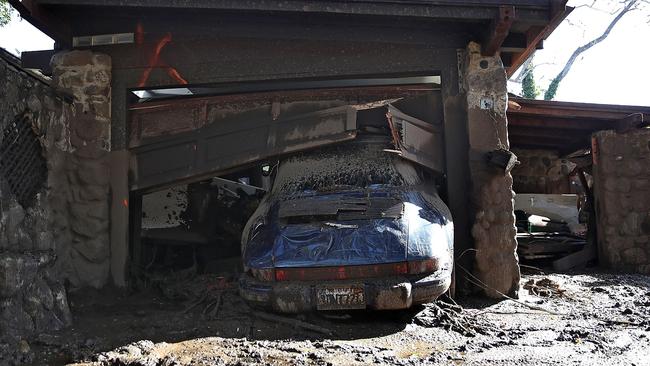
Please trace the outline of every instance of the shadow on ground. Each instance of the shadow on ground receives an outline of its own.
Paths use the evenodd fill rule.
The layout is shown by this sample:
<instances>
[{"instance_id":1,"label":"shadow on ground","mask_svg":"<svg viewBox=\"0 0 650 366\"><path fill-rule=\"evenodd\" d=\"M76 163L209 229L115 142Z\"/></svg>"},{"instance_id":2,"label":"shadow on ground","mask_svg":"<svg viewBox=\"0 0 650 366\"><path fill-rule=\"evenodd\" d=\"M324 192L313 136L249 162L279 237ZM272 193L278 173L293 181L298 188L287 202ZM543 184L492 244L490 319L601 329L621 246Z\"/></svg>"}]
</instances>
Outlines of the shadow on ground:
<instances>
[{"instance_id":1,"label":"shadow on ground","mask_svg":"<svg viewBox=\"0 0 650 366\"><path fill-rule=\"evenodd\" d=\"M58 333L40 335L31 343L37 355L34 364L63 364L88 359L91 355L142 340L172 343L206 337L217 337L238 339L278 341L289 340L293 341L350 340L380 337L400 332L413 321L413 317L424 307L415 307L409 310L393 311L359 311L314 313L295 315L282 315L251 307L239 297L235 288L231 286L206 295L200 293L193 297L188 295L178 296L165 289L154 286L130 293L117 289L88 290L70 294L69 300L74 319L73 327Z\"/></svg>"}]
</instances>

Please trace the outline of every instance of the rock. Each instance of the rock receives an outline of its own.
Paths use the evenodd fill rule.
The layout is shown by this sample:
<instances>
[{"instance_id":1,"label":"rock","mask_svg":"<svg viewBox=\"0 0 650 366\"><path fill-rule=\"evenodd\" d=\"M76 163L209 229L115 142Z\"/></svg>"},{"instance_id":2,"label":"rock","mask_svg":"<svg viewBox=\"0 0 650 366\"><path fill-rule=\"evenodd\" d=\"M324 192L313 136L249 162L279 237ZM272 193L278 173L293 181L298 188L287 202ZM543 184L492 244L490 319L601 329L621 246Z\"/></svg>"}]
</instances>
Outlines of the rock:
<instances>
[{"instance_id":1,"label":"rock","mask_svg":"<svg viewBox=\"0 0 650 366\"><path fill-rule=\"evenodd\" d=\"M27 341L23 339L24 340L20 340L19 345L19 351L24 354L30 353L31 349L28 342Z\"/></svg>"},{"instance_id":2,"label":"rock","mask_svg":"<svg viewBox=\"0 0 650 366\"><path fill-rule=\"evenodd\" d=\"M108 202L108 186L85 185L77 188L78 194L79 199L86 201L103 201Z\"/></svg>"},{"instance_id":3,"label":"rock","mask_svg":"<svg viewBox=\"0 0 650 366\"><path fill-rule=\"evenodd\" d=\"M7 237L9 241L14 243L17 242L20 235L19 232L20 226L23 222L25 218L25 212L21 205L18 204L15 200L11 200L9 208L6 212L2 212L2 215L5 216L4 222L6 226L5 228Z\"/></svg>"},{"instance_id":4,"label":"rock","mask_svg":"<svg viewBox=\"0 0 650 366\"><path fill-rule=\"evenodd\" d=\"M33 244L34 250L45 250L54 249L54 237L52 233L48 231L46 232L38 232L34 237Z\"/></svg>"},{"instance_id":5,"label":"rock","mask_svg":"<svg viewBox=\"0 0 650 366\"><path fill-rule=\"evenodd\" d=\"M53 309L54 304L54 300L52 292L43 278L38 278L26 289L24 297L24 303L29 303L41 305L46 309L49 310ZM30 315L32 315L29 311Z\"/></svg>"},{"instance_id":6,"label":"rock","mask_svg":"<svg viewBox=\"0 0 650 366\"><path fill-rule=\"evenodd\" d=\"M61 52L55 54L52 58L51 63L54 70L60 67L73 66L81 66L93 64L94 58L92 52L87 50L82 51L78 50L73 51Z\"/></svg>"},{"instance_id":7,"label":"rock","mask_svg":"<svg viewBox=\"0 0 650 366\"><path fill-rule=\"evenodd\" d=\"M23 365L32 364L34 360L34 355L28 342L22 339L20 340L12 340L7 343L0 342L0 360L2 361L2 365L12 366L17 365Z\"/></svg>"},{"instance_id":8,"label":"rock","mask_svg":"<svg viewBox=\"0 0 650 366\"><path fill-rule=\"evenodd\" d=\"M71 225L72 231L81 236L88 238L94 238L101 234L107 232L108 228L108 221L90 217L86 217L84 218L78 218L72 221Z\"/></svg>"},{"instance_id":9,"label":"rock","mask_svg":"<svg viewBox=\"0 0 650 366\"><path fill-rule=\"evenodd\" d=\"M108 237L108 234L104 234L92 239L86 240L73 244L74 249L76 250L85 258L90 262L95 263L100 263L104 261L109 258L110 254L110 245Z\"/></svg>"},{"instance_id":10,"label":"rock","mask_svg":"<svg viewBox=\"0 0 650 366\"><path fill-rule=\"evenodd\" d=\"M82 287L87 286L95 288L100 288L106 284L109 278L110 262L108 259L100 263L93 263L88 260L76 250L71 251L72 266L75 272L75 277L70 279L75 287Z\"/></svg>"},{"instance_id":11,"label":"rock","mask_svg":"<svg viewBox=\"0 0 650 366\"><path fill-rule=\"evenodd\" d=\"M100 219L107 219L109 212L109 206L107 200L101 200L103 201L83 202L78 202L70 204L70 209L72 214L75 219L83 219L89 217Z\"/></svg>"},{"instance_id":12,"label":"rock","mask_svg":"<svg viewBox=\"0 0 650 366\"><path fill-rule=\"evenodd\" d=\"M83 140L88 142L88 144L94 145L94 142L99 140L99 139L107 134L108 124L96 120L94 115L82 115L70 120L70 128Z\"/></svg>"},{"instance_id":13,"label":"rock","mask_svg":"<svg viewBox=\"0 0 650 366\"><path fill-rule=\"evenodd\" d=\"M89 159L96 160L104 158L108 152L104 149L100 148L100 146L84 143L86 142L75 135L71 137L71 141L75 147L75 153L78 157Z\"/></svg>"},{"instance_id":14,"label":"rock","mask_svg":"<svg viewBox=\"0 0 650 366\"><path fill-rule=\"evenodd\" d=\"M2 333L4 336L15 337L27 334L32 334L34 331L34 324L31 317L24 311L23 305L21 299L17 298L10 298L8 299L0 300L0 327L3 331Z\"/></svg>"},{"instance_id":15,"label":"rock","mask_svg":"<svg viewBox=\"0 0 650 366\"><path fill-rule=\"evenodd\" d=\"M31 256L15 254L4 254L2 258L0 258L0 298L9 298L13 296L24 287L33 281L37 273L38 267L38 262Z\"/></svg>"},{"instance_id":16,"label":"rock","mask_svg":"<svg viewBox=\"0 0 650 366\"><path fill-rule=\"evenodd\" d=\"M627 249L622 252L622 259L627 263L635 265L643 264L647 263L647 258L646 253L644 249L637 247Z\"/></svg>"},{"instance_id":17,"label":"rock","mask_svg":"<svg viewBox=\"0 0 650 366\"><path fill-rule=\"evenodd\" d=\"M94 65L98 67L96 68L103 68L107 70L110 70L112 63L111 57L108 55L101 53L93 53L93 58L92 56L93 64Z\"/></svg>"},{"instance_id":18,"label":"rock","mask_svg":"<svg viewBox=\"0 0 650 366\"><path fill-rule=\"evenodd\" d=\"M86 184L103 186L109 184L110 171L109 167L103 164L98 163L95 161L91 161L89 162L85 162L80 165L77 171L77 174L81 182Z\"/></svg>"},{"instance_id":19,"label":"rock","mask_svg":"<svg viewBox=\"0 0 650 366\"><path fill-rule=\"evenodd\" d=\"M62 328L68 326L72 324L72 317L67 299L67 295L64 286L60 282L50 283L50 289L53 296L53 302L52 313L55 318L59 320ZM55 330L59 330L59 328L55 328Z\"/></svg>"}]
</instances>

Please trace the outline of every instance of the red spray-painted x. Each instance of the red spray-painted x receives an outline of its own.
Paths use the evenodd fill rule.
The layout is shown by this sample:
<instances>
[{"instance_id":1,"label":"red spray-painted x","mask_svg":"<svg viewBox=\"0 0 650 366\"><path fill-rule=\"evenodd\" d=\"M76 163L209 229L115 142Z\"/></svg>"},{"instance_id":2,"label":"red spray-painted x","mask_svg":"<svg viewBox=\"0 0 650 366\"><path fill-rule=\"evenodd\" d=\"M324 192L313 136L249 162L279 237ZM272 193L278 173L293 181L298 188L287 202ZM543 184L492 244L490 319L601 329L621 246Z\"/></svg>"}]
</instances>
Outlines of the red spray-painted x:
<instances>
[{"instance_id":1,"label":"red spray-painted x","mask_svg":"<svg viewBox=\"0 0 650 366\"><path fill-rule=\"evenodd\" d=\"M166 64L160 60L160 56L161 52L166 45L172 41L172 35L168 32L165 36L158 41L149 59L147 67L144 71L138 83L138 87L145 87L151 73L155 67L160 67L164 68L169 76L179 84L189 84L180 74L176 69ZM142 25L138 24L136 28L136 32L135 36L136 44L140 45L144 43L144 31Z\"/></svg>"}]
</instances>

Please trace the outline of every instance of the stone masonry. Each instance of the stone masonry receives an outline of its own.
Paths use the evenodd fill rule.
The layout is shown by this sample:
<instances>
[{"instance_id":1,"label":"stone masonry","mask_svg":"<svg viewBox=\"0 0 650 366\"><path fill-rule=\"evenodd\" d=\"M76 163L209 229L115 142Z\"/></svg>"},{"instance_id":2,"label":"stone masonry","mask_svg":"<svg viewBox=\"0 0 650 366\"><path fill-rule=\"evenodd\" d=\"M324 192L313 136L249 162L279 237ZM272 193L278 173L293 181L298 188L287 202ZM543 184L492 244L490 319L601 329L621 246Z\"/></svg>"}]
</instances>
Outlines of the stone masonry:
<instances>
[{"instance_id":1,"label":"stone masonry","mask_svg":"<svg viewBox=\"0 0 650 366\"><path fill-rule=\"evenodd\" d=\"M569 162L560 158L558 152L551 150L529 149L512 149L521 163L512 170L513 182L513 188L515 192L520 193L559 194L572 193L571 188L569 175L571 167Z\"/></svg>"},{"instance_id":2,"label":"stone masonry","mask_svg":"<svg viewBox=\"0 0 650 366\"><path fill-rule=\"evenodd\" d=\"M16 184L9 184L23 169L21 164L14 164L11 172L4 163L0 181L0 358L20 363L29 360L6 353L19 348L6 345L34 334L60 329L72 323L65 291L89 286L99 288L108 283L110 256L108 227L109 205L109 172L107 156L110 145L110 92L111 60L107 56L86 51L74 51L57 54L52 60L53 78L50 82L43 77L21 69L18 59L0 49L0 81L5 87L0 89L0 129L10 131L17 125L30 136L27 140L40 147L38 158L43 158L47 173L42 177L33 177L38 183L34 196L26 200L17 196ZM0 138L4 153L22 149L24 145L3 138L6 134L2 131Z\"/></svg>"},{"instance_id":3,"label":"stone masonry","mask_svg":"<svg viewBox=\"0 0 650 366\"><path fill-rule=\"evenodd\" d=\"M600 131L593 136L594 166L594 187L598 224L597 224L599 255L599 262L612 269L650 274L650 129L642 129L622 134L611 131Z\"/></svg>"},{"instance_id":4,"label":"stone masonry","mask_svg":"<svg viewBox=\"0 0 650 366\"><path fill-rule=\"evenodd\" d=\"M471 231L474 240L475 256L474 276L480 281L486 295L499 299L504 294L517 297L520 275L516 250L517 246L512 185L512 175L487 164L486 154L494 150L509 148L506 113L507 99L506 74L499 56L485 57L481 55L480 46L471 42L467 49L464 77L467 96L467 112L470 150L471 206L474 219ZM469 281L476 283L475 278Z\"/></svg>"},{"instance_id":5,"label":"stone masonry","mask_svg":"<svg viewBox=\"0 0 650 366\"><path fill-rule=\"evenodd\" d=\"M51 84L57 91L70 95L72 99L73 114L68 122L71 149L66 166L66 173L59 178L66 179L69 194L55 198L58 206L67 207L67 213L56 218L67 222L58 223L61 235L59 255L62 261L64 275L74 287L92 286L98 289L108 282L110 267L109 218L109 177L108 152L110 148L110 100L111 60L108 56L88 51L71 51L56 54L52 60L53 79Z\"/></svg>"},{"instance_id":6,"label":"stone masonry","mask_svg":"<svg viewBox=\"0 0 650 366\"><path fill-rule=\"evenodd\" d=\"M4 131L13 124L29 124L28 128L34 132L31 138L37 139L42 151L42 156L35 156L46 160L47 176L34 178L39 180L39 189L26 208L22 206L8 184L7 177L0 173L0 359L2 364L28 361L21 355L13 356L4 351L16 349L9 345L21 338L35 333L60 329L72 323L63 282L64 278L58 269L57 255L60 249L56 227L56 212L65 211L65 207L57 204L55 197L65 194L65 188L58 183L58 177L65 173L66 157L70 148L67 121L72 113L71 106L52 91L45 81L18 68L19 60L0 50L0 101L0 130ZM15 146L0 135L0 144L6 149ZM24 167L18 166L18 172Z\"/></svg>"}]
</instances>

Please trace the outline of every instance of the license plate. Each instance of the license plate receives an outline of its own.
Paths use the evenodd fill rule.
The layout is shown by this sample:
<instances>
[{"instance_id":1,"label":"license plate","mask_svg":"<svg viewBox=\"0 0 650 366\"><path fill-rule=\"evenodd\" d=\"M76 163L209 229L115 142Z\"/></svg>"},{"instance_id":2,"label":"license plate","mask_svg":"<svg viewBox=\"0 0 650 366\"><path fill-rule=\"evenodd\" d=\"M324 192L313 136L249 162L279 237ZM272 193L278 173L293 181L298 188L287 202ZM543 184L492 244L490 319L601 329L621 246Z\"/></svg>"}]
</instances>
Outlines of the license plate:
<instances>
[{"instance_id":1,"label":"license plate","mask_svg":"<svg viewBox=\"0 0 650 366\"><path fill-rule=\"evenodd\" d=\"M321 310L361 309L365 309L366 305L364 287L361 285L342 285L338 286L323 286L317 287L317 309Z\"/></svg>"}]
</instances>

